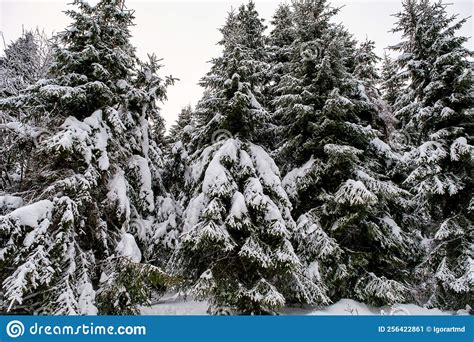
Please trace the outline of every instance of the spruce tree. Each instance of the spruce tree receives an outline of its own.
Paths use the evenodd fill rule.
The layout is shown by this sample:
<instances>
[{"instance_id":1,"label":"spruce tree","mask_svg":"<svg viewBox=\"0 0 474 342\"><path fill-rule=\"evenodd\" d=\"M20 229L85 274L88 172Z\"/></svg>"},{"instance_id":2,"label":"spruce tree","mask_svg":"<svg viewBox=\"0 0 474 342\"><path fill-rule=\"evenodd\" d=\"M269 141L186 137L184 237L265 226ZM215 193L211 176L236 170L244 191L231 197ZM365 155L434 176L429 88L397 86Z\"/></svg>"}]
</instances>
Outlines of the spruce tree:
<instances>
[{"instance_id":1,"label":"spruce tree","mask_svg":"<svg viewBox=\"0 0 474 342\"><path fill-rule=\"evenodd\" d=\"M283 183L294 205L293 215L297 220L297 233L295 237L298 250L309 272L316 273L327 287L331 300L347 297L378 305L406 301L409 295L405 282L409 277L408 266L416 256L415 242L411 233L397 223L391 208L404 207L405 192L394 184L384 174L388 155L392 153L377 125L380 117L379 94L374 86L376 79L374 66L375 60L370 42L364 43L358 50L353 39L343 27L330 22L338 10L330 7L326 1L294 3L294 21L297 35L291 46L293 51L290 72L282 77L279 87L280 94L274 101L281 128L281 144L277 150L278 158L286 174Z\"/></svg>"},{"instance_id":2,"label":"spruce tree","mask_svg":"<svg viewBox=\"0 0 474 342\"><path fill-rule=\"evenodd\" d=\"M187 169L191 147L191 142L196 126L195 111L188 105L182 109L175 124L171 128L169 134L170 147L169 147L167 163L167 171L165 174L167 187L179 201L185 203L189 198L187 191L185 191L185 176Z\"/></svg>"},{"instance_id":3,"label":"spruce tree","mask_svg":"<svg viewBox=\"0 0 474 342\"><path fill-rule=\"evenodd\" d=\"M273 16L271 23L273 28L269 35L267 44L268 46L269 54L268 58L270 66L267 88L267 92L266 96L270 99L274 98L278 90L281 79L282 76L286 75L289 71L292 51L290 46L295 38L295 29L293 23L293 15L291 8L288 4L280 4ZM275 111L270 100L268 104L270 112Z\"/></svg>"},{"instance_id":4,"label":"spruce tree","mask_svg":"<svg viewBox=\"0 0 474 342\"><path fill-rule=\"evenodd\" d=\"M25 205L0 217L2 257L0 278L4 294L4 311L30 313L35 310L56 314L131 314L137 312L137 305L147 303L150 289L162 286L166 277L161 270L147 263L145 253L154 224L156 207L154 189L160 181L154 167L159 151L150 131L149 122L159 117L156 101L165 99L166 87L173 79L162 80L156 73L160 67L154 57L145 63L139 61L129 40L133 14L120 0L102 0L94 7L83 1L73 2L79 9L66 11L72 22L65 32L60 33L54 46L51 76L40 81L18 96L1 100L1 106L11 110L27 108L37 117L47 121L50 134L40 142L26 182L22 199Z\"/></svg>"},{"instance_id":5,"label":"spruce tree","mask_svg":"<svg viewBox=\"0 0 474 342\"><path fill-rule=\"evenodd\" d=\"M403 133L398 130L397 120L395 114L397 106L396 105L397 100L403 95L405 87L406 78L401 76L399 67L395 60L390 57L385 51L384 53L381 69L380 89L382 94L382 98L385 102L389 120L386 120L387 124L387 138L391 147L397 152L401 152L407 148L410 143L410 138L403 135ZM391 171L397 179L397 174L404 171L399 170L396 168Z\"/></svg>"},{"instance_id":6,"label":"spruce tree","mask_svg":"<svg viewBox=\"0 0 474 342\"><path fill-rule=\"evenodd\" d=\"M453 309L463 308L471 302L474 294L472 237L474 233L472 218L473 202L473 173L472 162L474 150L472 136L473 79L469 59L474 54L463 46L468 38L455 35L467 19L458 20L456 15L449 15L446 10L447 5L440 2L432 3L425 0L403 1L403 11L397 14L397 21L394 31L402 33L403 41L392 48L402 53L398 59L402 73L409 76L407 94L399 97L396 102L400 108L396 113L400 122L400 131L411 137L412 147L405 156L403 164L408 175L404 183L413 194L417 207L419 229L429 242L426 259L417 268L421 283L422 302L430 306Z\"/></svg>"},{"instance_id":7,"label":"spruce tree","mask_svg":"<svg viewBox=\"0 0 474 342\"><path fill-rule=\"evenodd\" d=\"M211 71L201 80L207 91L197 107L199 122L194 138L196 151L191 155L187 183L192 195L184 214L184 231L176 258L179 273L185 277L191 292L199 298L207 298L214 309L229 308L239 313L256 314L268 313L292 301L312 303L327 303L324 289L313 275L304 273L290 241L295 225L290 213L291 205L281 185L279 170L270 156L258 143L258 131L268 114L259 101L266 66L261 57L264 46L263 32L265 28L255 9L254 3L250 2L229 15L225 25L221 30L223 38L219 43L224 47L222 56L213 60Z\"/></svg>"},{"instance_id":8,"label":"spruce tree","mask_svg":"<svg viewBox=\"0 0 474 342\"><path fill-rule=\"evenodd\" d=\"M194 118L192 106L188 105L183 107L181 111L178 115L178 118L173 126L170 128L169 135L171 141L177 141L181 140L188 130L192 127Z\"/></svg>"},{"instance_id":9,"label":"spruce tree","mask_svg":"<svg viewBox=\"0 0 474 342\"><path fill-rule=\"evenodd\" d=\"M293 14L290 5L286 4L280 4L272 18L271 24L273 28L267 39L267 45L268 71L264 85L265 103L269 113L270 117L266 122L262 130L261 135L266 147L271 151L275 150L278 140L278 134L279 126L275 124L278 122L278 115L275 104L273 100L281 91L279 87L283 77L288 74L291 63L291 57L292 51L290 47L292 42L295 38L295 30L293 22Z\"/></svg>"},{"instance_id":10,"label":"spruce tree","mask_svg":"<svg viewBox=\"0 0 474 342\"><path fill-rule=\"evenodd\" d=\"M399 69L397 63L385 52L382 60L381 73L381 89L383 96L383 98L389 106L393 109L396 101L401 95L404 88L404 83L403 79L399 75Z\"/></svg>"},{"instance_id":11,"label":"spruce tree","mask_svg":"<svg viewBox=\"0 0 474 342\"><path fill-rule=\"evenodd\" d=\"M28 169L29 160L34 153L37 142L46 131L43 121L32 119L28 107L21 110L0 110L0 131L1 135L0 154L0 191L8 192L21 191L26 168ZM51 62L50 57L51 45L44 34L37 31L27 31L5 48L5 56L0 58L0 99L12 96L17 96L28 87L47 75ZM0 214L2 209L0 206Z\"/></svg>"},{"instance_id":12,"label":"spruce tree","mask_svg":"<svg viewBox=\"0 0 474 342\"><path fill-rule=\"evenodd\" d=\"M354 59L355 63L355 67L352 75L358 80L359 84L358 88L359 94L371 107L366 110L371 113L372 117L370 122L372 127L383 133L383 140L387 141L394 127L395 119L391 110L383 98L378 86L380 82L380 77L377 64L381 59L374 52L375 46L374 42L367 39L361 42L355 53Z\"/></svg>"},{"instance_id":13,"label":"spruce tree","mask_svg":"<svg viewBox=\"0 0 474 342\"><path fill-rule=\"evenodd\" d=\"M17 39L5 47L4 56L0 58L0 97L2 98L17 95L23 90L34 83L39 79L45 76L50 65L50 59L51 45L45 35L38 31L26 31Z\"/></svg>"},{"instance_id":14,"label":"spruce tree","mask_svg":"<svg viewBox=\"0 0 474 342\"><path fill-rule=\"evenodd\" d=\"M159 196L157 200L161 202L157 215L159 219L155 231L156 232L152 242L153 249L151 254L156 258L156 263L161 266L166 267L170 257L176 249L179 242L179 236L182 232L182 212L183 204L189 200L189 196L185 188L185 175L189 157L189 145L192 133L194 129L194 112L189 104L181 110L175 123L170 129L167 139L167 143L164 147L165 155L162 173L163 188L167 195L165 196Z\"/></svg>"}]
</instances>

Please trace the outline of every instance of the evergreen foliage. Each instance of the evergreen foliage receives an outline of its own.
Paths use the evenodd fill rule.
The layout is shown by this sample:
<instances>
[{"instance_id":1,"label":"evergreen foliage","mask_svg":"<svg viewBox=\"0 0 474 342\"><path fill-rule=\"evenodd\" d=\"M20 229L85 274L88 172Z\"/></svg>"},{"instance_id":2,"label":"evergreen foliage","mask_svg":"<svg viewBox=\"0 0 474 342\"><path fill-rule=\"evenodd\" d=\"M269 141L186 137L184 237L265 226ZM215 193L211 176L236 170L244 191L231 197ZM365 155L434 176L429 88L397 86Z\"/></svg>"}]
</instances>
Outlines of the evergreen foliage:
<instances>
[{"instance_id":1,"label":"evergreen foliage","mask_svg":"<svg viewBox=\"0 0 474 342\"><path fill-rule=\"evenodd\" d=\"M427 297L428 305L446 308L464 308L474 293L472 237L474 226L472 221L473 163L474 148L472 142L473 113L472 108L474 103L472 70L468 59L474 54L463 46L467 38L455 34L467 20L448 15L446 5L440 2L432 3L425 0L408 0L403 2L403 11L397 14L397 21L394 31L401 32L404 40L392 48L401 54L398 60L401 75L409 81L404 95L399 96L395 102L397 118L400 122L399 130L410 139L411 145L402 162L407 174L404 184L413 193L421 223L419 229L430 241L426 258L417 270L422 282L421 291Z\"/></svg>"},{"instance_id":2,"label":"evergreen foliage","mask_svg":"<svg viewBox=\"0 0 474 342\"><path fill-rule=\"evenodd\" d=\"M153 56L148 63L139 62L129 41L133 12L126 9L122 1L102 0L94 7L80 0L74 3L79 9L66 11L73 23L58 38L53 51L50 76L40 80L19 95L1 100L2 107L11 110L27 107L35 115L47 121L50 134L40 142L21 201L28 204L0 217L2 256L2 269L1 280L5 295L5 310L9 312L29 312L40 307L54 314L135 314L137 305L146 303L148 299L145 294L157 284L149 279L159 277L163 272L154 266L146 264L146 250L153 240L157 222L154 189L159 188L160 180L157 159L163 158L155 140L150 138L149 121L161 122L155 102L165 99L166 86L172 83L172 79L162 80L156 73L160 67Z\"/></svg>"},{"instance_id":3,"label":"evergreen foliage","mask_svg":"<svg viewBox=\"0 0 474 342\"><path fill-rule=\"evenodd\" d=\"M229 308L237 312L259 314L268 313L294 300L310 303L327 303L325 288L313 277L305 273L290 241L295 225L290 213L291 205L281 185L279 170L269 155L258 143L258 130L268 116L258 99L263 96L260 92L264 78L265 65L260 56L264 41L263 36L264 26L256 13L254 3L250 2L235 12L230 13L225 26L221 30L223 37L220 43L223 47L223 55L214 60L211 70L201 83L206 87L205 98L199 103L197 111L199 122L194 139L198 147L190 158L191 162L187 183L192 195L184 215L184 234L174 262L197 297L209 299L215 309ZM219 130L229 135L216 140L211 133Z\"/></svg>"},{"instance_id":4,"label":"evergreen foliage","mask_svg":"<svg viewBox=\"0 0 474 342\"><path fill-rule=\"evenodd\" d=\"M161 62L154 54L141 61L130 41L134 15L121 0L100 0L95 6L81 0L74 0L75 9L67 10L71 25L50 40L38 32L27 32L6 47L0 62L0 306L3 313L73 315L140 314L140 308L167 290L209 301L211 314L272 314L286 305L326 305L346 297L377 306L407 302L449 310L468 308L474 295L473 258L473 98L472 51L464 47L469 39L457 34L466 21L448 13L446 4L424 0L404 0L393 31L402 37L381 60L375 52L375 43L367 38L359 43L337 19L338 10L326 0L298 1L277 6L269 33L252 0L230 12L221 30L221 55L212 59L210 71L199 81L204 91L196 107L185 106L167 134L159 105L167 100L166 91L177 79L160 77Z\"/></svg>"},{"instance_id":5,"label":"evergreen foliage","mask_svg":"<svg viewBox=\"0 0 474 342\"><path fill-rule=\"evenodd\" d=\"M384 115L389 116L388 110L376 86L378 75L375 65L377 58L373 52L373 42L365 41L358 47L342 26L332 24L330 20L339 10L330 7L325 1L294 3L294 20L297 38L290 44L293 50L290 72L283 76L275 92L281 94L274 99L276 117L280 119L280 144L277 153L286 173L283 184L294 205L293 217L298 218L298 251L303 257L309 269L318 269L323 283L328 287L331 300L336 300L345 297L355 298L377 305L406 301L409 294L404 284L409 278L408 266L416 260L417 252L416 242L410 231L394 221L396 214L394 208L406 207L404 197L408 194L384 175L389 160L393 155L388 145L382 141L385 132Z\"/></svg>"}]
</instances>

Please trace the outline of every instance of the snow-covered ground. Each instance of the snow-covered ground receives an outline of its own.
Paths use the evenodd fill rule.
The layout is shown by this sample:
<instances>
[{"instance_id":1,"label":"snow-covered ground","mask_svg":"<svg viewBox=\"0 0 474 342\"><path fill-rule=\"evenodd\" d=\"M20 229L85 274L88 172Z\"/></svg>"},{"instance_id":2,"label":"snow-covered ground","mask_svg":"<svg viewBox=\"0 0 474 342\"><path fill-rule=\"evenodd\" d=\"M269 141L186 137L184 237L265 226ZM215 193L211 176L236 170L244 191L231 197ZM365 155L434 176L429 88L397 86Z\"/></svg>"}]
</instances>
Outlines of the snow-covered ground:
<instances>
[{"instance_id":1,"label":"snow-covered ground","mask_svg":"<svg viewBox=\"0 0 474 342\"><path fill-rule=\"evenodd\" d=\"M159 300L158 302L150 307L142 307L141 312L142 315L207 315L208 303L204 301L196 301L188 298L187 300L183 297L176 294L173 295L166 295Z\"/></svg>"},{"instance_id":2,"label":"snow-covered ground","mask_svg":"<svg viewBox=\"0 0 474 342\"><path fill-rule=\"evenodd\" d=\"M390 306L378 307L371 306L349 299L343 299L331 305L322 308L306 307L287 307L278 312L283 315L468 315L468 310L460 310L456 312L448 311L442 311L438 309L429 309L418 306L414 304L399 304ZM187 299L177 294L168 294L163 297L155 304L150 307L144 307L140 310L142 315L207 315L208 303L204 301L197 301L189 298Z\"/></svg>"}]
</instances>

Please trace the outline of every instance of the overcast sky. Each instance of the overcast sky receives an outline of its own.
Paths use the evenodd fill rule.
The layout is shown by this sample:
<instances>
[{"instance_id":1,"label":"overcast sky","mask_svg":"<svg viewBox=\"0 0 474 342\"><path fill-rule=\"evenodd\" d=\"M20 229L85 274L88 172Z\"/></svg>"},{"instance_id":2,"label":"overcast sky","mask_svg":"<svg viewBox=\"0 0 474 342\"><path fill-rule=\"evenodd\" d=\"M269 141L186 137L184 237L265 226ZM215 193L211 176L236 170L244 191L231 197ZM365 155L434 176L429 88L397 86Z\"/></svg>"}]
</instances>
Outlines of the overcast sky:
<instances>
[{"instance_id":1,"label":"overcast sky","mask_svg":"<svg viewBox=\"0 0 474 342\"><path fill-rule=\"evenodd\" d=\"M196 84L209 68L209 60L219 54L220 49L216 44L221 37L217 29L223 25L228 11L239 6L244 1L180 0L176 1L128 0L126 5L135 11L135 22L136 26L132 27L133 43L137 48L140 56L145 58L147 53L154 53L163 60L162 75L172 75L181 79L176 85L169 88L167 102L161 106L168 127L173 123L182 107L189 103L195 105L202 93L202 89ZM364 40L366 36L376 42L377 52L380 56L386 47L397 42L397 37L390 33L394 20L391 14L398 12L402 8L399 0L370 1L350 0L331 1L337 7L344 5L335 20L343 23L358 40ZM68 0L45 1L37 0L22 1L0 0L0 29L7 43L21 35L22 27L29 29L38 27L49 33L61 31L68 25L68 18L62 13L67 7ZM470 1L450 0L449 12L460 13L461 17L472 16L474 7ZM256 1L257 10L268 23L280 1L268 0ZM460 32L464 35L472 37L474 30L473 20L470 19ZM470 39L469 48L474 51L474 43Z\"/></svg>"}]
</instances>

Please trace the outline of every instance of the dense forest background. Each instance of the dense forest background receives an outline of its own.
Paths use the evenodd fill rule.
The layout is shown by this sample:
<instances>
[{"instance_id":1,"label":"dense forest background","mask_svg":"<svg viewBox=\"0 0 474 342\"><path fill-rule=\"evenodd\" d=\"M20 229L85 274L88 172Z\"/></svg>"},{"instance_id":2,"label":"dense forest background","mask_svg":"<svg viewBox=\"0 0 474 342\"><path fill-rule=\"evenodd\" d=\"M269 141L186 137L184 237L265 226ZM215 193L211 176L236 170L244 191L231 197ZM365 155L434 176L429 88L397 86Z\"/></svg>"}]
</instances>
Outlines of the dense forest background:
<instances>
[{"instance_id":1,"label":"dense forest background","mask_svg":"<svg viewBox=\"0 0 474 342\"><path fill-rule=\"evenodd\" d=\"M467 20L447 13L445 3L422 0L405 0L392 31L403 37L389 55L376 56L372 40L357 41L344 26L332 20L339 10L325 0L297 1L279 6L272 19L269 33L251 1L229 12L224 26L220 28L222 53L211 60L211 69L199 82L205 92L196 107L185 106L168 134L159 107L176 78L160 76L160 60L153 54L146 60L139 59L130 41L134 15L121 0L100 0L95 6L78 0L67 13L72 25L50 39L40 32L27 32L6 47L5 56L0 58L0 271L2 313L95 314L136 314L140 306L170 290L209 301L211 313L269 314L289 304L324 306L346 297L377 306L396 303L410 303L449 310L471 308L474 291L473 194L473 53L465 47L468 38L457 33Z\"/></svg>"}]
</instances>

